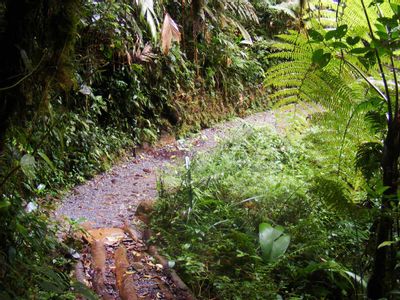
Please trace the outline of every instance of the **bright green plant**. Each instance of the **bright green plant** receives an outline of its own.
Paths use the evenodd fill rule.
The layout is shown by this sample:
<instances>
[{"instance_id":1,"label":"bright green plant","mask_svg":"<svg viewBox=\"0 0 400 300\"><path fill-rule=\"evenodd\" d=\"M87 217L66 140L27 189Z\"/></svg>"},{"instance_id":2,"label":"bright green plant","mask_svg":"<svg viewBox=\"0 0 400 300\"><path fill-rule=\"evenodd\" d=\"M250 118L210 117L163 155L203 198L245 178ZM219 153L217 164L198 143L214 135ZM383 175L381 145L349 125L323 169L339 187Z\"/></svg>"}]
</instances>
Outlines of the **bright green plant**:
<instances>
[{"instance_id":1,"label":"bright green plant","mask_svg":"<svg viewBox=\"0 0 400 300\"><path fill-rule=\"evenodd\" d=\"M352 284L350 273L355 274L360 281L366 279L360 275L365 261L357 259L357 249L368 237L367 211L354 205L355 216L351 210L337 213L337 207L325 205L331 199L323 199L323 195L313 191L319 176L325 176L340 184L324 186L326 192L336 193L337 186L341 187L349 182L354 188L347 191L349 197L362 199L366 192L356 183L363 178L354 171L351 164L344 164L343 172L348 174L346 181L324 172L336 158L336 152L330 153L321 141L321 135L327 140L332 136L319 132L314 134L316 127L300 134L290 130L287 137L282 137L268 129L253 129L245 125L227 141L223 142L213 155L195 158L191 163L191 186L187 185L187 170L181 170L177 176L163 178L161 195L154 214L152 228L158 233L157 240L171 260L176 261L176 268L200 298L208 299L214 297L244 299L274 299L278 296L287 297L298 297L347 299L362 289L360 284ZM321 261L335 261L335 267L324 265ZM346 147L344 156L349 155Z\"/></svg>"},{"instance_id":2,"label":"bright green plant","mask_svg":"<svg viewBox=\"0 0 400 300\"><path fill-rule=\"evenodd\" d=\"M284 228L280 226L273 227L267 223L261 223L259 226L259 240L263 259L268 262L273 262L277 260L281 256L285 253L290 243L290 236L284 233Z\"/></svg>"},{"instance_id":3,"label":"bright green plant","mask_svg":"<svg viewBox=\"0 0 400 300\"><path fill-rule=\"evenodd\" d=\"M311 6L316 5L309 15L309 29L306 34L298 33L283 37L287 43L276 45L281 51L276 56L288 59L281 67L272 69L268 84L277 88L274 98L289 101L316 101L338 114L344 114L352 122L357 123L357 118L365 114L369 120L374 120L374 128L382 128L383 142L379 139L374 140L374 146L369 142L360 148L359 157L365 156L366 151L370 150L369 155L377 154L380 162L381 184L380 215L376 220L377 225L375 231L377 242L375 246L374 264L368 286L368 296L374 299L386 297L395 286L393 285L395 256L387 247L377 247L382 243L390 239L392 232L399 230L393 224L393 212L397 209L399 173L398 167L400 151L399 86L398 81L399 51L400 1L343 1L333 5L328 1L309 1ZM351 130L359 130L361 126L353 126ZM318 15L324 14L324 18L319 19ZM369 177L372 171L368 169Z\"/></svg>"}]
</instances>

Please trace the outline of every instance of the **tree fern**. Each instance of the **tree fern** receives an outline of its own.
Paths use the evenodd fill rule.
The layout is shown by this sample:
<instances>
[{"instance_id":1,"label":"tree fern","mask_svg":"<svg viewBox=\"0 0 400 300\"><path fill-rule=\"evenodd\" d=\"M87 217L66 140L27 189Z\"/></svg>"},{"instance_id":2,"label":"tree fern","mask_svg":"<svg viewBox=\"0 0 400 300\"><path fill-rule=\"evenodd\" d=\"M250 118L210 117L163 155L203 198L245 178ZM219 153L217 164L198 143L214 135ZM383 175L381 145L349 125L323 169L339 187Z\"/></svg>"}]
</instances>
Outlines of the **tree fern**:
<instances>
[{"instance_id":1,"label":"tree fern","mask_svg":"<svg viewBox=\"0 0 400 300\"><path fill-rule=\"evenodd\" d=\"M351 71L339 60L335 61L333 59L325 69L318 69L312 60L313 51L316 47L308 43L307 37L301 34L292 32L291 34L277 36L284 42L279 42L272 45L276 52L270 56L284 61L269 69L267 73L266 86L271 88L270 100L279 106L283 103L305 101L318 102L335 110L337 112L349 114L352 108L363 99L362 89L353 87L356 80Z\"/></svg>"},{"instance_id":2,"label":"tree fern","mask_svg":"<svg viewBox=\"0 0 400 300\"><path fill-rule=\"evenodd\" d=\"M278 104L302 101L311 101L316 102L349 116L358 104L368 97L365 93L366 88L365 84L360 83L358 70L366 73L372 82L378 80L379 86L379 71L374 69L367 69L360 59L350 56L346 65L341 56L342 49L332 49L332 45L327 45L323 43L313 43L310 37L310 30L307 34L292 31L285 35L278 36L279 41L273 44L274 53L269 57L283 61L267 72L266 86L271 88L270 100ZM332 1L323 0L319 1L309 1L310 10L306 16L308 26L313 26L313 33L322 36L327 33L330 28L343 24L347 24L347 36L359 36L368 38L368 28L363 16L362 9L360 1L341 1L339 6ZM322 69L313 60L313 54L320 49L331 56L329 64ZM380 8L386 12L390 11L390 6L385 5ZM352 48L359 47L362 43L361 38ZM376 17L370 19L372 23L377 19L376 14L370 14Z\"/></svg>"},{"instance_id":3,"label":"tree fern","mask_svg":"<svg viewBox=\"0 0 400 300\"><path fill-rule=\"evenodd\" d=\"M272 56L284 61L285 71L271 69L266 83L271 89L271 99L278 103L288 101L314 101L326 107L333 117L347 116L355 124L363 124L361 117L368 105L362 105L377 98L384 103L386 113L382 114L381 105L375 105L366 115L366 120L375 126L371 128L376 131L382 129L383 142L376 137L375 143L363 143L359 149L357 156L357 166L362 160L367 162L372 171L379 163L382 174L382 183L385 188L381 200L381 214L376 221L377 246L389 240L395 230L399 233L400 229L395 227L392 211L399 201L398 195L400 174L399 166L400 154L400 92L398 76L400 64L400 0L375 0L341 1L332 6L333 1L317 0L309 2L309 10L306 16L306 24L307 32L291 33L291 37L281 36L282 41L275 46L277 53ZM386 247L376 247L373 269L368 284L368 297L374 299L384 298L388 296L389 291L393 289L394 267L397 262L393 259L395 251ZM358 129L358 125L349 130L351 123L346 121L344 135ZM377 125L386 122L386 127ZM343 137L341 148L346 141ZM366 174L367 180L372 174Z\"/></svg>"},{"instance_id":4,"label":"tree fern","mask_svg":"<svg viewBox=\"0 0 400 300\"><path fill-rule=\"evenodd\" d=\"M342 182L329 178L322 176L313 178L313 183L310 192L321 200L324 201L327 207L334 209L340 213L349 212L355 208L355 206L351 199L348 189Z\"/></svg>"},{"instance_id":5,"label":"tree fern","mask_svg":"<svg viewBox=\"0 0 400 300\"><path fill-rule=\"evenodd\" d=\"M369 180L374 177L374 175L380 173L380 163L382 155L382 144L377 142L367 142L360 145L357 152L355 163L356 168L360 170L365 178Z\"/></svg>"}]
</instances>

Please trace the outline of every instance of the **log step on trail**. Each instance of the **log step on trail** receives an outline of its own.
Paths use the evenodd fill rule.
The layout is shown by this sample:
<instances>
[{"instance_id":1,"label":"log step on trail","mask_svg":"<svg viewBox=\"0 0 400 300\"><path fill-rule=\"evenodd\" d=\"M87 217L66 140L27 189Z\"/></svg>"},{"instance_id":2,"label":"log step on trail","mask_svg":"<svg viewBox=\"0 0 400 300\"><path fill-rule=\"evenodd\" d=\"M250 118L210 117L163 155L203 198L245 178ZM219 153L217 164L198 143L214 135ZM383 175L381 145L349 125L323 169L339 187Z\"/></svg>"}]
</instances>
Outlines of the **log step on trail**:
<instances>
[{"instance_id":1,"label":"log step on trail","mask_svg":"<svg viewBox=\"0 0 400 300\"><path fill-rule=\"evenodd\" d=\"M128 300L149 299L164 299L169 300L178 299L196 299L174 270L170 269L167 260L158 254L154 246L149 249L141 238L141 234L126 222L122 228L105 228L91 229L87 224L85 232L81 237L85 241L85 246L81 256L81 260L77 263L75 274L76 279L90 288L102 299L108 300L115 299Z\"/></svg>"}]
</instances>

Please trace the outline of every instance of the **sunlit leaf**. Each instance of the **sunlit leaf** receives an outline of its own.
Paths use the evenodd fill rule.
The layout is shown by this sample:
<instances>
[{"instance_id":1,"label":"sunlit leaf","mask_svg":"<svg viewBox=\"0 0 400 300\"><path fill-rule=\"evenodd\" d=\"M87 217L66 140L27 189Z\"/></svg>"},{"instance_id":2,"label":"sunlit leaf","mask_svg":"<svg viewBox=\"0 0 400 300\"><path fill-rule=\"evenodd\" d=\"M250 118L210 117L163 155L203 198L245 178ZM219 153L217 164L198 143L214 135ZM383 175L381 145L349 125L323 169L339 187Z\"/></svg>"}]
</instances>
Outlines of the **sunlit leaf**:
<instances>
[{"instance_id":1,"label":"sunlit leaf","mask_svg":"<svg viewBox=\"0 0 400 300\"><path fill-rule=\"evenodd\" d=\"M26 154L21 158L20 163L21 169L26 176L31 179L35 177L35 165L36 167L35 159L32 155L28 154Z\"/></svg>"},{"instance_id":2,"label":"sunlit leaf","mask_svg":"<svg viewBox=\"0 0 400 300\"><path fill-rule=\"evenodd\" d=\"M385 241L381 243L378 247L378 249L385 247L390 246L396 243L396 241Z\"/></svg>"},{"instance_id":3,"label":"sunlit leaf","mask_svg":"<svg viewBox=\"0 0 400 300\"><path fill-rule=\"evenodd\" d=\"M261 223L259 226L259 239L262 255L264 260L269 262L274 261L285 253L290 243L290 236L283 233L283 227L279 226L273 227L267 223Z\"/></svg>"},{"instance_id":4,"label":"sunlit leaf","mask_svg":"<svg viewBox=\"0 0 400 300\"><path fill-rule=\"evenodd\" d=\"M40 151L39 150L38 154L46 163L52 170L52 171L56 171L56 169L54 165L47 155L44 153Z\"/></svg>"}]
</instances>

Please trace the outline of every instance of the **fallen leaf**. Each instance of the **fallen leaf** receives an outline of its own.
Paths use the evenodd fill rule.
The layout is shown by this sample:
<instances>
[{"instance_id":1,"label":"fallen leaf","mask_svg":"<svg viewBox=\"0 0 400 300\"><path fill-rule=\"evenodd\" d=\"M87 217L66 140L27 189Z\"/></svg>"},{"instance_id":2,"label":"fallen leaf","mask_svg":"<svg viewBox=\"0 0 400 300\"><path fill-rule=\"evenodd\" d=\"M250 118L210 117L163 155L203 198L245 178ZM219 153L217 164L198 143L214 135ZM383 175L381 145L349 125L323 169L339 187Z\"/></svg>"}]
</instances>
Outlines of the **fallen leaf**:
<instances>
[{"instance_id":1,"label":"fallen leaf","mask_svg":"<svg viewBox=\"0 0 400 300\"><path fill-rule=\"evenodd\" d=\"M131 275L137 273L134 271L128 271L124 273L127 275Z\"/></svg>"}]
</instances>

